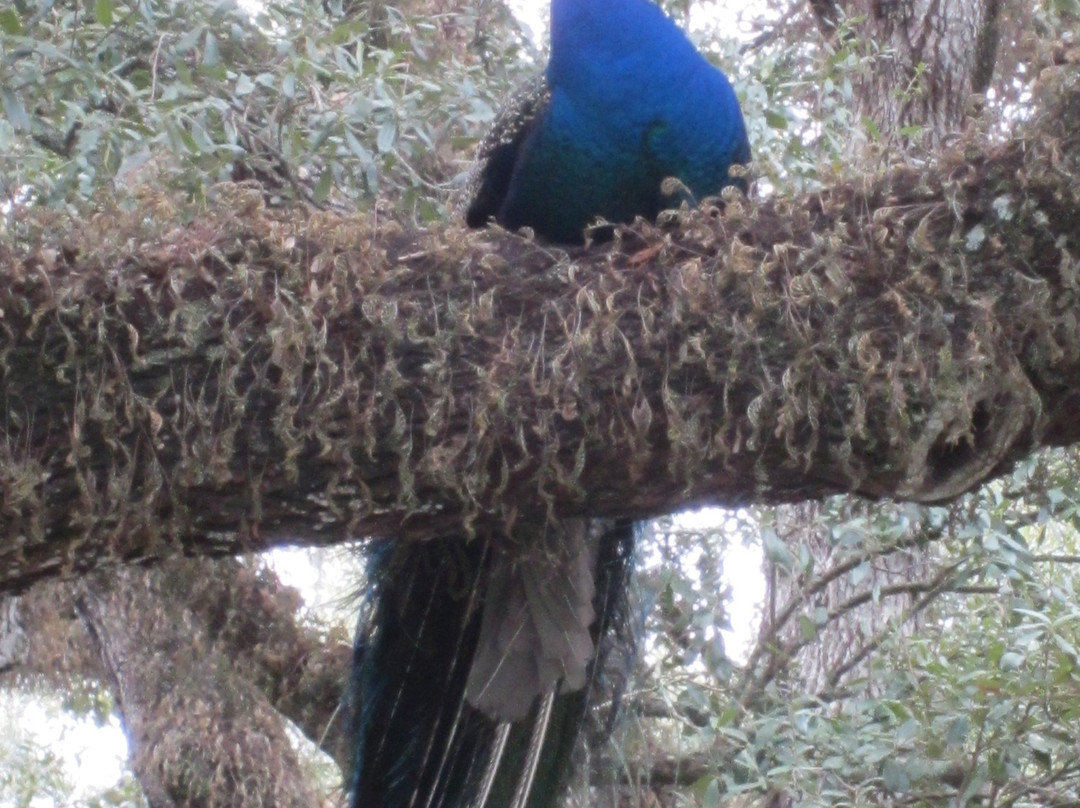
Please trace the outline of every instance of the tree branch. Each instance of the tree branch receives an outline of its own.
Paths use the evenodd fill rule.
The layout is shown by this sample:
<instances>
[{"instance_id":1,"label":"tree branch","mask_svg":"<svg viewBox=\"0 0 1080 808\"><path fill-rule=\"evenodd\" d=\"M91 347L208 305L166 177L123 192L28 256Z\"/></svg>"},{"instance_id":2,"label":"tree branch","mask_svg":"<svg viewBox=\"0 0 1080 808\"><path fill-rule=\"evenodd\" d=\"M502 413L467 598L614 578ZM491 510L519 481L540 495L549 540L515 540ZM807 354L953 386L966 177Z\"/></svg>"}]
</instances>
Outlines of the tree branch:
<instances>
[{"instance_id":1,"label":"tree branch","mask_svg":"<svg viewBox=\"0 0 1080 808\"><path fill-rule=\"evenodd\" d=\"M813 197L751 204L739 199L674 215L657 227L640 224L608 246L564 252L498 232L403 232L396 226L326 215L266 211L255 194L221 187L215 208L183 227L161 200L63 227L42 215L0 235L0 588L11 591L46 576L172 552L229 553L289 541L322 544L375 533L417 539L467 527L507 532L518 519L590 515L648 516L693 504L791 501L838 491L938 502L970 489L1038 446L1070 443L1080 437L1080 271L1080 130L1080 96L1073 67L1052 73L1037 94L1043 111L1019 136L997 148L970 142L931 165L899 169L875 182L842 185Z\"/></svg>"}]
</instances>

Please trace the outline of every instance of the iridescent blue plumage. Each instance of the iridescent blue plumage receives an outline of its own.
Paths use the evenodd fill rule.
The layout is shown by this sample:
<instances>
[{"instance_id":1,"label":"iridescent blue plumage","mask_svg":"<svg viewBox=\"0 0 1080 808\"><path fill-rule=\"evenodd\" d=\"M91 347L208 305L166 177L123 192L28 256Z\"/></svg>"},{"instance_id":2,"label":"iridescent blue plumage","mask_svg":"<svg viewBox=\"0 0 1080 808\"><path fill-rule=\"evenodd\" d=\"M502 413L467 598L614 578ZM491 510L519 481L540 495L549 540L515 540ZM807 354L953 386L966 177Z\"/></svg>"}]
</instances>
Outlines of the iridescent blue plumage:
<instances>
[{"instance_id":1,"label":"iridescent blue plumage","mask_svg":"<svg viewBox=\"0 0 1080 808\"><path fill-rule=\"evenodd\" d=\"M634 535L629 523L569 520L562 524L517 524L514 535L448 536L424 542L390 542L372 554L367 613L358 632L352 692L355 748L352 799L353 808L549 808L556 803L570 767L571 754L606 649L611 649L624 603ZM648 0L551 0L551 58L544 75L525 85L509 100L481 145L467 194L466 223L477 228L494 219L506 228L530 227L542 238L566 243L581 242L585 228L599 218L615 223L654 217L663 208L717 193L727 184L745 185L728 174L731 166L749 162L750 153L741 112L727 78L700 55L676 25ZM683 195L663 196L662 181L677 176L686 190Z\"/></svg>"},{"instance_id":2,"label":"iridescent blue plumage","mask_svg":"<svg viewBox=\"0 0 1080 808\"><path fill-rule=\"evenodd\" d=\"M661 209L678 205L683 197L664 197L660 185L666 177L678 177L694 199L718 193L726 184L745 185L729 174L730 167L750 162L750 151L740 107L728 79L696 50L681 30L651 0L551 0L551 56L543 79L529 84L510 101L480 148L480 159L470 182L466 222L473 227L483 226L492 218L511 229L529 225L541 237L562 242L580 242L584 228L599 217L612 222L629 222L637 215L652 219Z\"/></svg>"}]
</instances>

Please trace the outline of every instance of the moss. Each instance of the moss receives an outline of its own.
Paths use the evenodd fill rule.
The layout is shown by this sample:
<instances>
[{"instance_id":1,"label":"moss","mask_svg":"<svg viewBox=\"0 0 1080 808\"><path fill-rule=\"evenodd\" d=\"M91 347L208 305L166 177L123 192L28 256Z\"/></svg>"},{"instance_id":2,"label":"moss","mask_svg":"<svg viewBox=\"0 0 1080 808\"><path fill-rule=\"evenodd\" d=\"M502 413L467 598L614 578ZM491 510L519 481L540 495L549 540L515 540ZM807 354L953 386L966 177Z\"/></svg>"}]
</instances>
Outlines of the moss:
<instances>
[{"instance_id":1,"label":"moss","mask_svg":"<svg viewBox=\"0 0 1080 808\"><path fill-rule=\"evenodd\" d=\"M173 551L228 552L290 538L312 542L385 532L419 539L451 528L510 525L524 514L649 514L688 503L794 499L839 490L933 501L956 496L1040 443L1074 441L1080 335L1077 274L1080 147L1071 115L1080 102L1072 68L1063 68L1039 120L1001 147L966 141L932 165L899 168L873 181L843 185L812 197L753 204L737 196L620 230L612 243L566 251L497 231L411 231L359 217L266 210L257 193L239 186L217 186L206 211L180 226L166 199L149 196L139 210L112 209L81 223L32 212L0 239L0 422L0 568L8 585L111 558L143 557Z\"/></svg>"}]
</instances>

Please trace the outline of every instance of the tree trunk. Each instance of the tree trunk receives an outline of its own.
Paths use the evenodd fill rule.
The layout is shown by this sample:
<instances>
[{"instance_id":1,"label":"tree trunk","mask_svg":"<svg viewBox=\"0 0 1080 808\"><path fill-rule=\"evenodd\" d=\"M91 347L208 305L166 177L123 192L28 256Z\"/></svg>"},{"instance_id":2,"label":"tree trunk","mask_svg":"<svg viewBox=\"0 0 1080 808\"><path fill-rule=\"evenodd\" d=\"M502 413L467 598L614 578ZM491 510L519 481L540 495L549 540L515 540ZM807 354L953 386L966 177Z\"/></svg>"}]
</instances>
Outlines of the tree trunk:
<instances>
[{"instance_id":1,"label":"tree trunk","mask_svg":"<svg viewBox=\"0 0 1080 808\"><path fill-rule=\"evenodd\" d=\"M875 648L887 636L911 636L918 631L926 603L949 590L950 577L932 560L936 530L917 519L895 539L874 535L886 527L882 522L836 536L832 527L870 513L862 503L852 500L827 512L821 502L776 508L774 528L776 539L789 547L794 564L779 563L774 556L765 561L767 593L759 639L750 663L743 703L752 704L764 686L780 678L791 692L830 700L852 680L861 679L860 692L869 698L879 695L878 683L867 665ZM813 558L812 568L805 568L797 559ZM893 536L902 516L889 525Z\"/></svg>"},{"instance_id":2,"label":"tree trunk","mask_svg":"<svg viewBox=\"0 0 1080 808\"><path fill-rule=\"evenodd\" d=\"M795 692L829 696L844 680L862 677L868 697L877 691L866 667L867 651L886 631L908 636L918 631L926 596L941 592L940 571L928 555L934 551L917 519L901 540L856 548L838 546L827 522L822 521L822 504L810 503L777 509L775 532L797 553L807 550L814 563L812 575L799 568L785 569L774 560L766 560L768 595L756 660L769 659L757 687L782 672ZM823 31L836 35L841 18L859 19L850 33L872 53L871 70L863 71L854 89L858 115L872 124L890 144L939 148L962 128L970 94L985 91L994 68L1000 0L816 0L810 5ZM834 574L843 565L846 574Z\"/></svg>"},{"instance_id":3,"label":"tree trunk","mask_svg":"<svg viewBox=\"0 0 1080 808\"><path fill-rule=\"evenodd\" d=\"M842 18L857 20L850 32L871 58L868 70L863 71L855 88L855 100L858 117L872 122L878 133L889 143L937 149L963 128L970 95L985 92L992 78L997 52L1001 0L814 0L810 5L823 31L834 33Z\"/></svg>"},{"instance_id":4,"label":"tree trunk","mask_svg":"<svg viewBox=\"0 0 1080 808\"><path fill-rule=\"evenodd\" d=\"M0 596L0 674L4 673L18 667L24 663L27 655L28 638L19 607L19 598L12 596Z\"/></svg>"},{"instance_id":5,"label":"tree trunk","mask_svg":"<svg viewBox=\"0 0 1080 808\"><path fill-rule=\"evenodd\" d=\"M340 723L331 733L332 719L346 674L342 659L328 672L335 682L329 700L302 686L304 644L278 620L263 620L273 608L289 607L286 602L273 603L274 594L234 562L214 566L208 562L177 561L152 570L127 569L110 576L95 574L74 585L76 609L88 630L115 697L128 736L132 769L153 808L176 806L309 806L318 804L283 727L279 710L297 701L303 708L293 714L312 737L326 736L342 761L346 757ZM277 705L267 698L268 691L277 694Z\"/></svg>"}]
</instances>

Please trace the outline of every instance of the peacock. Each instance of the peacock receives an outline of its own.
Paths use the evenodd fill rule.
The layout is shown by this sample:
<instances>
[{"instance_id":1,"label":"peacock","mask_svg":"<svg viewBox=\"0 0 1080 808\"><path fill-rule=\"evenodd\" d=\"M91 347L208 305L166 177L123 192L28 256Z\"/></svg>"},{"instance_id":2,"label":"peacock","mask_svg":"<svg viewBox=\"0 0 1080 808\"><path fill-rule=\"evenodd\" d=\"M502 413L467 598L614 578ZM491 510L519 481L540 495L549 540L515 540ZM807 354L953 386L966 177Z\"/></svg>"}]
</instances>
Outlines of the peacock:
<instances>
[{"instance_id":1,"label":"peacock","mask_svg":"<svg viewBox=\"0 0 1080 808\"><path fill-rule=\"evenodd\" d=\"M480 147L467 194L466 224L483 228L492 218L508 230L529 226L538 236L561 243L581 243L586 226L600 218L613 223L628 223L638 216L653 220L661 210L717 193L729 183L746 190L742 176L730 176L730 167L750 162L750 148L739 104L728 79L697 51L678 26L649 0L551 0L551 55L544 75L522 86L502 109ZM683 192L666 197L661 185L668 176L680 179Z\"/></svg>"},{"instance_id":2,"label":"peacock","mask_svg":"<svg viewBox=\"0 0 1080 808\"><path fill-rule=\"evenodd\" d=\"M354 768L350 785L352 808L549 808L558 801L572 765L575 742L600 683L607 653L626 644L626 597L636 526L627 520L548 519L539 524L514 524L512 534L452 535L421 541L382 540L369 551L366 594L355 645L351 695ZM482 142L467 185L463 215L470 228L495 222L508 229L528 227L541 239L566 244L583 243L587 228L596 222L623 223L745 183L728 169L750 162L750 150L742 114L729 80L697 51L677 25L649 0L551 0L550 55L546 71L511 95ZM677 193L664 194L667 177L679 179Z\"/></svg>"}]
</instances>

